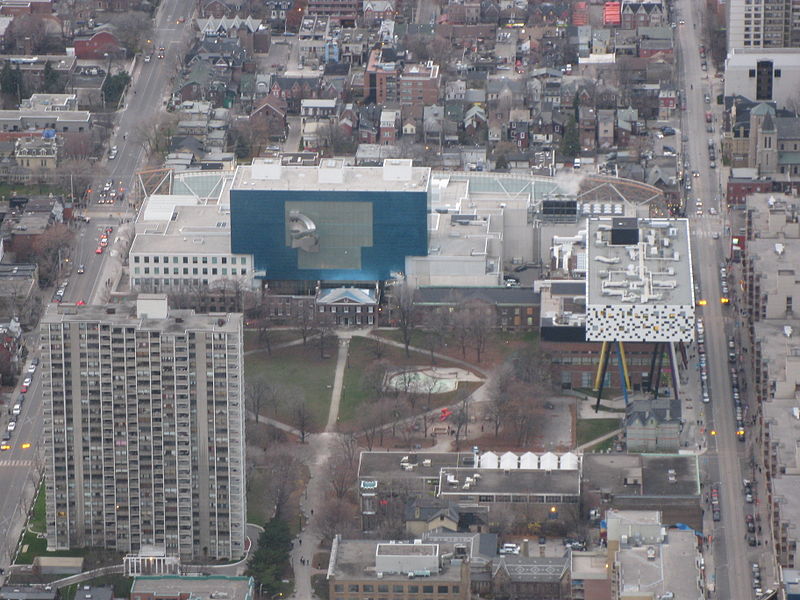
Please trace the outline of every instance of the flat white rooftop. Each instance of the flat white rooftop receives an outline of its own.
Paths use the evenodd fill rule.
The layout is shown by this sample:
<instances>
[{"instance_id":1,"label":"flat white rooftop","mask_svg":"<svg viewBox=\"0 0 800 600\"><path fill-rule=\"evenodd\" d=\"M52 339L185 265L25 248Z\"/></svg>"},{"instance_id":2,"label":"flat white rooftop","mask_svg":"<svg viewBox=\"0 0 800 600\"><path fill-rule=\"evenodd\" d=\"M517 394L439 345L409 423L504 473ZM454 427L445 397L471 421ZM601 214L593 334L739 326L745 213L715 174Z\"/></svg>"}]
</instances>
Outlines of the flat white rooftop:
<instances>
[{"instance_id":1,"label":"flat white rooftop","mask_svg":"<svg viewBox=\"0 0 800 600\"><path fill-rule=\"evenodd\" d=\"M263 158L254 160L252 165L240 165L237 169L231 190L280 190L315 191L320 190L343 191L360 191L427 192L430 179L430 169L426 167L413 167L411 159L386 159L382 167L361 167L343 165L343 161L336 159L324 159L319 166L282 166L279 159Z\"/></svg>"},{"instance_id":2,"label":"flat white rooftop","mask_svg":"<svg viewBox=\"0 0 800 600\"><path fill-rule=\"evenodd\" d=\"M642 219L622 217L589 218L587 237L587 339L593 341L692 341L694 333L694 293L688 220L684 219Z\"/></svg>"}]
</instances>

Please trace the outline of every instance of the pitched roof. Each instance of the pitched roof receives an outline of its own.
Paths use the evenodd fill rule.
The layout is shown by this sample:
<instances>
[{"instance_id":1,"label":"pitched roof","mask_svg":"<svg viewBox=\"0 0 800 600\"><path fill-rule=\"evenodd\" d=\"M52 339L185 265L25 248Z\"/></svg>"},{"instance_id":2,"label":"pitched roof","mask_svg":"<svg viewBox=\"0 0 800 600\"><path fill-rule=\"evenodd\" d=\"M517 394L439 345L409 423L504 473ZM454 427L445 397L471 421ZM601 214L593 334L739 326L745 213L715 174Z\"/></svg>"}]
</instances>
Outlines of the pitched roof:
<instances>
[{"instance_id":1,"label":"pitched roof","mask_svg":"<svg viewBox=\"0 0 800 600\"><path fill-rule=\"evenodd\" d=\"M329 304L341 302L349 302L359 304L376 304L375 289L343 288L335 288L333 289L325 289L320 291L317 298L317 303L322 303Z\"/></svg>"},{"instance_id":2,"label":"pitched roof","mask_svg":"<svg viewBox=\"0 0 800 600\"><path fill-rule=\"evenodd\" d=\"M260 112L265 110L269 110L274 112L280 116L285 116L287 108L285 100L277 96L269 95L264 98L252 112L250 115L251 117Z\"/></svg>"},{"instance_id":3,"label":"pitched roof","mask_svg":"<svg viewBox=\"0 0 800 600\"><path fill-rule=\"evenodd\" d=\"M225 33L231 29L243 27L247 29L251 34L259 29L262 21L249 16L246 18L241 18L237 16L232 18L221 18L217 19L212 17L205 19L200 18L196 19L196 23L201 34L212 33Z\"/></svg>"},{"instance_id":4,"label":"pitched roof","mask_svg":"<svg viewBox=\"0 0 800 600\"><path fill-rule=\"evenodd\" d=\"M493 576L497 575L498 571L504 571L511 581L524 582L560 582L567 570L569 562L569 555L562 557L526 557L518 555L502 555L493 565Z\"/></svg>"}]
</instances>

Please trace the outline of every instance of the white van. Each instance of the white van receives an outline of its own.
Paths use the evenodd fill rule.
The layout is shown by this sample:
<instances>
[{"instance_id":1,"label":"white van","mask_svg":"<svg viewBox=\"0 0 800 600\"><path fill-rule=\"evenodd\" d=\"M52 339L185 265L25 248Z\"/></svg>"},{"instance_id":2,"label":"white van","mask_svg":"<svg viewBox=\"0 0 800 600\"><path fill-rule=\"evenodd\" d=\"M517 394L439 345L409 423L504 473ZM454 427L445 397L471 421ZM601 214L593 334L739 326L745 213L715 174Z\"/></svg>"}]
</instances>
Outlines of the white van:
<instances>
[{"instance_id":1,"label":"white van","mask_svg":"<svg viewBox=\"0 0 800 600\"><path fill-rule=\"evenodd\" d=\"M581 158L579 157L575 157L573 163L573 168L576 169L576 170L581 168Z\"/></svg>"}]
</instances>

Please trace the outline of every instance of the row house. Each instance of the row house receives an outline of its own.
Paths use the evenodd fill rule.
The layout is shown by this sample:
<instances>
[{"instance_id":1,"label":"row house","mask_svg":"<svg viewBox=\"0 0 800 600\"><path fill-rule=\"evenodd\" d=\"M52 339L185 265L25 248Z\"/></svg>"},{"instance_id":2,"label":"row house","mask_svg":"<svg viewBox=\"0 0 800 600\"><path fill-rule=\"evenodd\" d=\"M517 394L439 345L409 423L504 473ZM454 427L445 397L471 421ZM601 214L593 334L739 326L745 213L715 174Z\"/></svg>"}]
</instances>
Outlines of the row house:
<instances>
[{"instance_id":1,"label":"row house","mask_svg":"<svg viewBox=\"0 0 800 600\"><path fill-rule=\"evenodd\" d=\"M363 5L363 19L365 24L369 26L384 20L393 20L395 15L394 1L388 0L366 0Z\"/></svg>"},{"instance_id":2,"label":"row house","mask_svg":"<svg viewBox=\"0 0 800 600\"><path fill-rule=\"evenodd\" d=\"M651 27L668 25L667 11L662 1L658 0L623 0L621 7L621 29L634 29L644 26L651 26Z\"/></svg>"},{"instance_id":3,"label":"row house","mask_svg":"<svg viewBox=\"0 0 800 600\"><path fill-rule=\"evenodd\" d=\"M273 78L270 94L281 98L286 101L288 114L299 114L302 100L310 98L334 98L339 95L337 90L320 76L312 76L278 75Z\"/></svg>"},{"instance_id":4,"label":"row house","mask_svg":"<svg viewBox=\"0 0 800 600\"><path fill-rule=\"evenodd\" d=\"M268 53L271 42L271 37L268 29L262 27L262 21L248 16L247 18L234 17L230 18L225 17L219 18L196 18L195 25L203 38L237 38L247 55L255 53Z\"/></svg>"}]
</instances>

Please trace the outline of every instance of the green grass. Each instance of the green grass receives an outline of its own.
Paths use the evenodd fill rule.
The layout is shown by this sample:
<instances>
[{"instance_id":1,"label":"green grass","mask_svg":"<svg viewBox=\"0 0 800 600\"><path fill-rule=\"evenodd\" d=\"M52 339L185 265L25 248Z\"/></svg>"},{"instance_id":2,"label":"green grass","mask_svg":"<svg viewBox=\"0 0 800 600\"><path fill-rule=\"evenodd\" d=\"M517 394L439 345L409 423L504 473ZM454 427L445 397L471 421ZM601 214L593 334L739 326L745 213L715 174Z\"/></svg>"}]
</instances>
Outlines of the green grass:
<instances>
[{"instance_id":1,"label":"green grass","mask_svg":"<svg viewBox=\"0 0 800 600\"><path fill-rule=\"evenodd\" d=\"M376 341L360 337L353 337L350 343L347 368L344 375L342 396L339 411L339 421L344 424L358 417L361 408L372 400L372 392L363 386L363 374L376 359L374 350ZM392 367L414 366L425 367L429 366L428 355L412 352L410 357L406 357L403 349L391 346L384 346L382 360ZM431 395L431 408L454 403L460 390L473 391L482 385L478 382L461 382L457 391ZM423 412L424 397L416 404L415 412ZM458 367L457 365L439 360L437 366L447 366Z\"/></svg>"},{"instance_id":2,"label":"green grass","mask_svg":"<svg viewBox=\"0 0 800 600\"><path fill-rule=\"evenodd\" d=\"M301 338L301 334L298 330L288 329L281 329L277 330L272 330L269 335L272 347L274 353L276 346L284 343L293 341ZM255 329L246 329L244 332L244 351L261 350L263 349L266 355L266 345L259 341L259 332Z\"/></svg>"},{"instance_id":3,"label":"green grass","mask_svg":"<svg viewBox=\"0 0 800 600\"><path fill-rule=\"evenodd\" d=\"M480 364L481 368L488 368L503 361L526 344L538 344L538 332L510 332L496 331L489 338ZM476 356L472 347L468 346L466 357L462 354L460 346L453 336L446 334L440 336L442 344L435 349L437 353L468 362L475 363ZM428 348L429 338L428 332L418 329L412 331L410 345L422 349ZM384 329L374 331L375 335L381 336L396 342L402 343L402 333L399 329L389 330Z\"/></svg>"},{"instance_id":4,"label":"green grass","mask_svg":"<svg viewBox=\"0 0 800 600\"><path fill-rule=\"evenodd\" d=\"M272 383L280 385L285 390L284 399L277 413L277 419L294 426L295 420L293 412L294 400L300 397L305 399L311 416L310 432L321 430L327 422L336 361L336 341L327 341L326 353L332 357L320 360L318 345L311 340L305 348L301 345L274 351L271 356L261 353L245 356L245 379L261 375Z\"/></svg>"},{"instance_id":5,"label":"green grass","mask_svg":"<svg viewBox=\"0 0 800 600\"><path fill-rule=\"evenodd\" d=\"M613 437L588 447L583 451L589 453L593 452L598 453L605 452L609 450L613 451L617 440Z\"/></svg>"},{"instance_id":6,"label":"green grass","mask_svg":"<svg viewBox=\"0 0 800 600\"><path fill-rule=\"evenodd\" d=\"M32 564L35 556L64 557L85 557L93 552L93 548L80 548L48 552L46 539L38 537L37 535L25 529L22 541L22 547L24 551L19 553L15 562L17 564Z\"/></svg>"},{"instance_id":7,"label":"green grass","mask_svg":"<svg viewBox=\"0 0 800 600\"><path fill-rule=\"evenodd\" d=\"M621 419L582 419L577 421L577 426L576 445L579 446L592 441L621 427Z\"/></svg>"},{"instance_id":8,"label":"green grass","mask_svg":"<svg viewBox=\"0 0 800 600\"><path fill-rule=\"evenodd\" d=\"M42 481L35 501L33 506L33 510L28 525L30 530L41 533L46 533L46 495L44 481Z\"/></svg>"}]
</instances>

